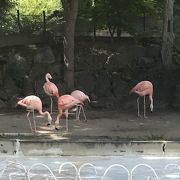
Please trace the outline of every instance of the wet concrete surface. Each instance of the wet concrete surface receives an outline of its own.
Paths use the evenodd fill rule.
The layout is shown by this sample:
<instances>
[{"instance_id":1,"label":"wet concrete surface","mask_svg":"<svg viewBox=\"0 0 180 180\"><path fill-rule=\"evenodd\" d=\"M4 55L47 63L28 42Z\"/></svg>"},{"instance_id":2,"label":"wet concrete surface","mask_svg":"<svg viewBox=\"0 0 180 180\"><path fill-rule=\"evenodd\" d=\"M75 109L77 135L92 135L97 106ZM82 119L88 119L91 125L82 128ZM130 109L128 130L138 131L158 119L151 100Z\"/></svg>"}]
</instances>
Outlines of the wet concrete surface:
<instances>
[{"instance_id":1,"label":"wet concrete surface","mask_svg":"<svg viewBox=\"0 0 180 180\"><path fill-rule=\"evenodd\" d=\"M46 126L47 122L46 118L40 117L36 113L38 131L34 133L31 132L25 111L0 111L0 179L15 179L19 180L24 179L69 179L129 179L133 180L150 179L179 179L180 135L179 131L180 123L180 112L167 110L163 111L156 111L153 113L148 113L148 118L138 117L134 111L129 112L117 110L97 110L87 109L86 111L88 122L81 121L79 122L75 121L75 116L71 115L69 122L69 132L66 132L64 116L61 122L61 127L59 131L54 129L54 123L50 126ZM52 116L54 121L56 118L56 111ZM59 171L61 167L63 171Z\"/></svg>"},{"instance_id":2,"label":"wet concrete surface","mask_svg":"<svg viewBox=\"0 0 180 180\"><path fill-rule=\"evenodd\" d=\"M30 131L29 123L26 117L26 112L17 110L13 111L0 111L0 133L1 137L15 136L27 138L31 136L51 138L62 137L86 139L96 138L109 139L113 138L117 140L176 140L180 140L180 133L179 129L180 125L180 112L176 111L168 110L160 111L156 111L152 113L148 112L147 114L148 118L138 117L137 116L135 111L128 112L126 111L114 110L97 110L87 109L86 113L88 121L86 122L83 121L83 116L81 117L81 121L75 121L75 116L70 114L69 123L69 132L66 132L64 116L60 122L62 127L57 131L54 126L54 121L51 126L47 126L47 119L36 114L37 132L35 133ZM55 122L57 113L53 111L52 117Z\"/></svg>"}]
</instances>

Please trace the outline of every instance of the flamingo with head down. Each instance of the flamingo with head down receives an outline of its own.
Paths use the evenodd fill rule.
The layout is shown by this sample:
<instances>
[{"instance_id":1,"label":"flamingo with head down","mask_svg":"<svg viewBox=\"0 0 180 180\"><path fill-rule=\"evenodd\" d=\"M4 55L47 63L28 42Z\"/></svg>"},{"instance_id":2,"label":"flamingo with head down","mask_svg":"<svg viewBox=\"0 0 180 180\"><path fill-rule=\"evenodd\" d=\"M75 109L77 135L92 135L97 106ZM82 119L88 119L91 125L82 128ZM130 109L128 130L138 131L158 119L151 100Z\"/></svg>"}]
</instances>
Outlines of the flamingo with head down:
<instances>
[{"instance_id":1,"label":"flamingo with head down","mask_svg":"<svg viewBox=\"0 0 180 180\"><path fill-rule=\"evenodd\" d=\"M144 97L144 116L146 119L146 109L145 96L147 95L149 96L150 104L150 109L152 113L153 111L153 86L151 82L149 81L142 81L140 82L135 86L131 89L129 93L135 93L139 95L139 97L137 99L138 115L139 116L140 116L139 107L139 99L140 97Z\"/></svg>"},{"instance_id":2,"label":"flamingo with head down","mask_svg":"<svg viewBox=\"0 0 180 180\"><path fill-rule=\"evenodd\" d=\"M63 111L65 111L66 123L66 131L68 131L68 110L79 104L83 104L82 105L84 104L79 100L70 95L63 95L59 97L58 100L58 113L57 118L55 122L55 128L57 131L60 127L60 122L59 122L61 117L63 113Z\"/></svg>"},{"instance_id":3,"label":"flamingo with head down","mask_svg":"<svg viewBox=\"0 0 180 180\"><path fill-rule=\"evenodd\" d=\"M71 95L72 96L82 102L88 101L89 103L90 101L89 95L88 97L84 92L83 92L79 90L76 90L72 92ZM84 105L78 104L77 107L76 120L79 120L79 117L82 109L82 112L84 116L85 121L87 121L87 120L83 106Z\"/></svg>"},{"instance_id":4,"label":"flamingo with head down","mask_svg":"<svg viewBox=\"0 0 180 180\"><path fill-rule=\"evenodd\" d=\"M44 116L47 116L48 120L48 124L46 125L50 125L52 121L52 119L49 112L47 111L43 112L42 109L42 102L40 98L34 95L29 95L31 96L26 96L26 97L18 101L17 104L18 105L22 106L26 108L28 112L27 114L27 118L29 122L30 127L32 131L36 131L36 123L34 113L35 110L39 112L38 113ZM31 111L33 114L34 126L34 130L32 127L31 120L30 122L29 115Z\"/></svg>"}]
</instances>

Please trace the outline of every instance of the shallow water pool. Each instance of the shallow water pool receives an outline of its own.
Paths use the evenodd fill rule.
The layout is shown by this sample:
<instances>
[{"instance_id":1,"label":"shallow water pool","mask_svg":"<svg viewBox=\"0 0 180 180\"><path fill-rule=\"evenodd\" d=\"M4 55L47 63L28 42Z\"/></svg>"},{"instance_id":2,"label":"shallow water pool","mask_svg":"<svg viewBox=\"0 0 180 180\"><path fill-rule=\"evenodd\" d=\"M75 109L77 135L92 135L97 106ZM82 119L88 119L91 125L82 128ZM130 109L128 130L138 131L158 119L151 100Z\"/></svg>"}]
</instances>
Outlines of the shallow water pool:
<instances>
[{"instance_id":1,"label":"shallow water pool","mask_svg":"<svg viewBox=\"0 0 180 180\"><path fill-rule=\"evenodd\" d=\"M16 180L30 179L33 180L57 180L61 179L70 180L72 179L87 180L127 180L180 180L180 157L156 156L71 156L49 157L42 157L38 156L30 157L18 155L14 156L4 156L0 157L0 179L5 180L13 179Z\"/></svg>"}]
</instances>

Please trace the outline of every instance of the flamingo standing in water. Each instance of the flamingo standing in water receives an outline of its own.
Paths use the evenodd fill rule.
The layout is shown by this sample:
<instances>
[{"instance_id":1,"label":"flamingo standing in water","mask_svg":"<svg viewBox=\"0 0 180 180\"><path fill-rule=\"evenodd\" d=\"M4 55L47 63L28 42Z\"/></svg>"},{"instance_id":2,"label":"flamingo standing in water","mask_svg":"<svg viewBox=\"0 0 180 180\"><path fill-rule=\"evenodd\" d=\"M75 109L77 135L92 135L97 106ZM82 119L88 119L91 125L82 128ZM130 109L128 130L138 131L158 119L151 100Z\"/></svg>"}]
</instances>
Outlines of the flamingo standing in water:
<instances>
[{"instance_id":1,"label":"flamingo standing in water","mask_svg":"<svg viewBox=\"0 0 180 180\"><path fill-rule=\"evenodd\" d=\"M79 90L76 90L72 92L71 95L72 96L82 102L88 101L89 103L90 101L89 95L88 97L84 92L83 92ZM79 120L79 117L82 109L82 111L86 122L87 120L86 116L84 110L84 109L82 104L78 104L77 107L76 116L76 120Z\"/></svg>"},{"instance_id":2,"label":"flamingo standing in water","mask_svg":"<svg viewBox=\"0 0 180 180\"><path fill-rule=\"evenodd\" d=\"M58 113L57 118L55 122L55 129L58 130L60 126L60 123L59 122L61 117L63 113L63 111L65 111L64 114L65 112L66 122L66 131L68 131L68 110L73 107L79 104L84 104L81 101L77 99L70 95L63 95L59 97L58 100Z\"/></svg>"},{"instance_id":3,"label":"flamingo standing in water","mask_svg":"<svg viewBox=\"0 0 180 180\"><path fill-rule=\"evenodd\" d=\"M145 96L147 95L149 96L150 104L150 109L152 113L153 111L153 86L151 82L149 81L142 81L140 82L134 87L130 90L130 93L135 93L139 95L139 98L138 96L137 100L138 116L140 116L139 107L139 99L140 97L144 97L144 118L146 118L146 109Z\"/></svg>"},{"instance_id":4,"label":"flamingo standing in water","mask_svg":"<svg viewBox=\"0 0 180 180\"><path fill-rule=\"evenodd\" d=\"M47 116L48 120L48 124L46 125L50 125L52 121L52 119L49 112L47 111L43 112L42 109L42 102L40 98L36 96L32 95L28 96L26 96L26 97L18 101L17 104L18 105L25 107L26 107L27 111L28 111L27 116L27 118L29 122L30 127L32 131L36 131L36 123L34 114L34 110L38 111L39 113L40 114L44 116L48 115ZM29 118L29 115L31 111L33 114L34 126L34 130L32 127L31 122Z\"/></svg>"},{"instance_id":5,"label":"flamingo standing in water","mask_svg":"<svg viewBox=\"0 0 180 180\"><path fill-rule=\"evenodd\" d=\"M54 83L49 80L50 79L52 79L52 77L50 73L47 73L45 76L46 81L43 86L43 88L46 94L50 97L51 105L51 113L52 115L52 111L53 103L52 96L56 96L58 98L59 96L59 92L57 87Z\"/></svg>"}]
</instances>

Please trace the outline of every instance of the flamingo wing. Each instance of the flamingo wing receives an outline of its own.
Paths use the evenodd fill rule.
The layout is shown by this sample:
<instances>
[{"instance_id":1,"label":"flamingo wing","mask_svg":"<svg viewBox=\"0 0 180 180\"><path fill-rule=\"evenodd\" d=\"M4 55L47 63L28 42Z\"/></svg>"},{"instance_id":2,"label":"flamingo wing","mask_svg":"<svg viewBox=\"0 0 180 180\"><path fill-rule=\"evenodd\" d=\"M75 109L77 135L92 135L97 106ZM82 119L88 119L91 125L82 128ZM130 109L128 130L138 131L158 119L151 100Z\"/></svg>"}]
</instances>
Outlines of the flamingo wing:
<instances>
[{"instance_id":1,"label":"flamingo wing","mask_svg":"<svg viewBox=\"0 0 180 180\"><path fill-rule=\"evenodd\" d=\"M30 96L28 96L23 99L19 101L18 100L18 105L20 105L27 108L28 109L33 109L37 110L42 109L42 103L39 97L32 95Z\"/></svg>"},{"instance_id":2,"label":"flamingo wing","mask_svg":"<svg viewBox=\"0 0 180 180\"><path fill-rule=\"evenodd\" d=\"M46 82L43 87L44 90L46 94L50 96L54 96L54 95L58 94L58 89L56 85L54 83L50 82Z\"/></svg>"},{"instance_id":3,"label":"flamingo wing","mask_svg":"<svg viewBox=\"0 0 180 180\"><path fill-rule=\"evenodd\" d=\"M64 109L68 109L80 103L81 105L82 103L82 102L70 95L64 95L60 97L58 101L58 104L60 108Z\"/></svg>"},{"instance_id":4,"label":"flamingo wing","mask_svg":"<svg viewBox=\"0 0 180 180\"><path fill-rule=\"evenodd\" d=\"M87 100L90 102L90 100L88 96L86 94L79 90L76 90L72 92L71 95L75 98L83 102Z\"/></svg>"}]
</instances>

